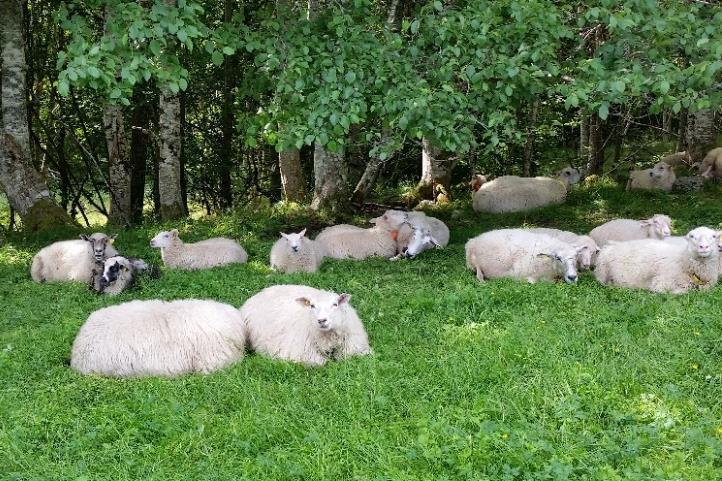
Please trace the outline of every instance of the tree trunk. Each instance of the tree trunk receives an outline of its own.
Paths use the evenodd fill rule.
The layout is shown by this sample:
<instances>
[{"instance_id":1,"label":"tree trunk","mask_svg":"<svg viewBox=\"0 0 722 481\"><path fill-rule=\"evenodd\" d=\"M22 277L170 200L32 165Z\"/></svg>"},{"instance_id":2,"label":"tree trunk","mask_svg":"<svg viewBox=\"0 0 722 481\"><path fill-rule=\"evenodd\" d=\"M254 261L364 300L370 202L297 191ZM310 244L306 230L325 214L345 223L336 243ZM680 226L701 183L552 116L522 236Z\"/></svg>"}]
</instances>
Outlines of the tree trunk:
<instances>
[{"instance_id":1,"label":"tree trunk","mask_svg":"<svg viewBox=\"0 0 722 481\"><path fill-rule=\"evenodd\" d=\"M589 121L589 152L587 168L587 172L590 174L602 175L604 166L604 145L602 141L602 137L603 123L596 113L590 116Z\"/></svg>"},{"instance_id":2,"label":"tree trunk","mask_svg":"<svg viewBox=\"0 0 722 481\"><path fill-rule=\"evenodd\" d=\"M315 180L314 193L314 197L311 204L312 209L317 210L323 208L329 208L333 211L343 210L348 198L347 194L348 188L348 170L345 157L343 150L337 153L333 153L323 148L320 144L316 143L314 147L314 176Z\"/></svg>"},{"instance_id":3,"label":"tree trunk","mask_svg":"<svg viewBox=\"0 0 722 481\"><path fill-rule=\"evenodd\" d=\"M538 112L540 103L539 100L534 100L531 104L529 113L528 114L528 118L526 132L526 138L523 155L524 159L523 175L527 177L531 175L534 150L535 130Z\"/></svg>"},{"instance_id":4,"label":"tree trunk","mask_svg":"<svg viewBox=\"0 0 722 481\"><path fill-rule=\"evenodd\" d=\"M302 202L306 196L306 192L305 181L300 157L300 153L298 149L293 148L282 151L278 154L280 173L284 200L292 202Z\"/></svg>"},{"instance_id":5,"label":"tree trunk","mask_svg":"<svg viewBox=\"0 0 722 481\"><path fill-rule=\"evenodd\" d=\"M662 113L662 127L664 131L663 137L665 141L669 141L672 137L672 125L673 115L670 109L664 109Z\"/></svg>"},{"instance_id":6,"label":"tree trunk","mask_svg":"<svg viewBox=\"0 0 722 481\"><path fill-rule=\"evenodd\" d=\"M223 70L224 81L223 100L221 111L221 123L222 137L220 150L221 154L219 173L220 200L222 209L227 210L231 208L233 204L232 182L231 175L233 164L233 140L235 120L233 106L235 95L235 73L237 69L234 56L227 56L224 61ZM224 0L224 21L230 24L233 14L233 0Z\"/></svg>"},{"instance_id":7,"label":"tree trunk","mask_svg":"<svg viewBox=\"0 0 722 481\"><path fill-rule=\"evenodd\" d=\"M129 226L131 222L131 185L132 171L128 156L128 148L124 125L123 110L119 105L108 104L105 108L103 115L104 129L108 153L109 187L111 202L108 223L119 226Z\"/></svg>"},{"instance_id":8,"label":"tree trunk","mask_svg":"<svg viewBox=\"0 0 722 481\"><path fill-rule=\"evenodd\" d=\"M716 140L717 134L714 121L714 110L707 109L688 114L686 134L687 147L691 157L691 162L697 162L702 160L708 152L716 146Z\"/></svg>"},{"instance_id":9,"label":"tree trunk","mask_svg":"<svg viewBox=\"0 0 722 481\"><path fill-rule=\"evenodd\" d=\"M434 190L437 184L443 186L448 192L450 185L451 177L451 173L456 162L452 159L446 159L440 158L442 155L441 150L432 144L427 138L422 138L422 170L421 179L417 187L417 189L422 198L434 200Z\"/></svg>"},{"instance_id":10,"label":"tree trunk","mask_svg":"<svg viewBox=\"0 0 722 481\"><path fill-rule=\"evenodd\" d=\"M589 156L589 115L583 112L581 112L580 118L579 157L586 161Z\"/></svg>"},{"instance_id":11,"label":"tree trunk","mask_svg":"<svg viewBox=\"0 0 722 481\"><path fill-rule=\"evenodd\" d=\"M18 212L23 220L24 228L33 231L71 223L70 217L54 200L45 181L41 175L32 165L30 146L29 127L27 114L25 41L23 35L23 16L22 3L18 0L0 0L0 33L2 37L0 47L1 68L0 85L0 106L2 113L0 120L0 181L12 208Z\"/></svg>"},{"instance_id":12,"label":"tree trunk","mask_svg":"<svg viewBox=\"0 0 722 481\"><path fill-rule=\"evenodd\" d=\"M687 136L688 114L686 110L682 110L679 114L678 136L677 137L676 152L686 151L688 147L687 140Z\"/></svg>"},{"instance_id":13,"label":"tree trunk","mask_svg":"<svg viewBox=\"0 0 722 481\"><path fill-rule=\"evenodd\" d=\"M151 115L146 106L142 101L142 91L137 87L133 96L133 104L131 142L130 155L132 167L131 189L131 221L135 224L141 223L143 219L143 210L145 198L145 186L148 152L150 126L149 119Z\"/></svg>"},{"instance_id":14,"label":"tree trunk","mask_svg":"<svg viewBox=\"0 0 722 481\"><path fill-rule=\"evenodd\" d=\"M159 121L160 155L158 169L158 185L160 209L160 216L162 220L180 219L186 216L182 200L181 167L180 97L163 88L160 96L159 105L160 110Z\"/></svg>"},{"instance_id":15,"label":"tree trunk","mask_svg":"<svg viewBox=\"0 0 722 481\"><path fill-rule=\"evenodd\" d=\"M363 204L369 192L372 190L376 183L379 176L385 167L387 159L382 160L378 153L369 159L365 169L354 190L351 199L354 204ZM388 134L384 133L381 140L382 145L388 141Z\"/></svg>"}]
</instances>

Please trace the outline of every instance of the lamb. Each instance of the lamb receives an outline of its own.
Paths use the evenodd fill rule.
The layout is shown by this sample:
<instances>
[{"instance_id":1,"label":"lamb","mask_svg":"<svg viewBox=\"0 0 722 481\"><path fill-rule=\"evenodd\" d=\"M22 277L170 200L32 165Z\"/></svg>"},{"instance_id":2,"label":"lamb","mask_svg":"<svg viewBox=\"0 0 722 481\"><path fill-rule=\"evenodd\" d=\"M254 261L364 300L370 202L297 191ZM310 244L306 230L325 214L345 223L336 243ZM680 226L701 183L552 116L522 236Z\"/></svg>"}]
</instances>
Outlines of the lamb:
<instances>
[{"instance_id":1,"label":"lamb","mask_svg":"<svg viewBox=\"0 0 722 481\"><path fill-rule=\"evenodd\" d=\"M643 220L621 219L612 220L593 229L589 234L599 247L603 247L610 241L624 241L644 239L648 238L657 239L663 239L671 235L671 217L661 214L656 214L650 218Z\"/></svg>"},{"instance_id":2,"label":"lamb","mask_svg":"<svg viewBox=\"0 0 722 481\"><path fill-rule=\"evenodd\" d=\"M33 258L30 272L33 280L39 282L77 281L87 283L91 280L93 270L97 263L102 263L106 257L118 256L118 251L112 246L116 236L108 236L103 233L95 233L90 236L81 235L79 240L69 240L56 242L40 250Z\"/></svg>"},{"instance_id":3,"label":"lamb","mask_svg":"<svg viewBox=\"0 0 722 481\"><path fill-rule=\"evenodd\" d=\"M482 282L486 279L505 277L525 279L532 284L540 279L553 280L561 278L568 283L577 283L577 258L581 251L588 249L588 246L574 246L545 234L532 233L522 229L502 229L487 232L469 240L465 247L467 268L475 272L478 280Z\"/></svg>"},{"instance_id":4,"label":"lamb","mask_svg":"<svg viewBox=\"0 0 722 481\"><path fill-rule=\"evenodd\" d=\"M101 309L92 313L81 328L72 346L70 367L81 373L123 378L130 377L157 376L172 377L190 373L211 373L243 358L246 339L245 330L239 311L232 306L208 300L181 300L168 302L159 300L133 301Z\"/></svg>"},{"instance_id":5,"label":"lamb","mask_svg":"<svg viewBox=\"0 0 722 481\"><path fill-rule=\"evenodd\" d=\"M148 270L153 277L159 277L159 271L157 266L150 266L141 259L131 259L121 256L114 256L105 260L100 271L94 269L90 287L98 293L114 296L119 294L133 286L140 275Z\"/></svg>"},{"instance_id":6,"label":"lamb","mask_svg":"<svg viewBox=\"0 0 722 481\"><path fill-rule=\"evenodd\" d=\"M599 255L595 275L598 281L603 284L634 288L641 288L656 292L666 292L676 294L684 293L692 289L707 289L717 284L720 272L718 243L720 233L706 227L699 227L686 234L687 245L683 245L673 242L649 239L615 243L604 247Z\"/></svg>"},{"instance_id":7,"label":"lamb","mask_svg":"<svg viewBox=\"0 0 722 481\"><path fill-rule=\"evenodd\" d=\"M676 176L674 172L674 168L663 162L659 162L650 169L631 171L626 190L637 189L671 191L676 180Z\"/></svg>"},{"instance_id":8,"label":"lamb","mask_svg":"<svg viewBox=\"0 0 722 481\"><path fill-rule=\"evenodd\" d=\"M666 155L659 160L659 161L667 164L672 167L687 166L691 165L691 156L689 152L685 151L680 151L682 152L678 152Z\"/></svg>"},{"instance_id":9,"label":"lamb","mask_svg":"<svg viewBox=\"0 0 722 481\"><path fill-rule=\"evenodd\" d=\"M246 251L236 241L226 238L213 238L194 243L185 243L180 239L177 228L172 230L160 232L150 242L151 247L161 249L161 256L166 267L188 270L194 270L210 268L235 263L246 263L248 258Z\"/></svg>"},{"instance_id":10,"label":"lamb","mask_svg":"<svg viewBox=\"0 0 722 481\"><path fill-rule=\"evenodd\" d=\"M270 257L270 264L273 269L284 273L307 272L311 273L316 272L322 263L324 258L324 253L322 247L318 242L305 237L306 229L304 229L299 233L295 233L289 234L281 233L282 238L275 242L271 250Z\"/></svg>"},{"instance_id":11,"label":"lamb","mask_svg":"<svg viewBox=\"0 0 722 481\"><path fill-rule=\"evenodd\" d=\"M578 265L580 269L588 270L594 265L594 261L600 249L596 242L590 236L584 235L579 235L572 232L549 228L530 228L526 231L534 233L548 235L572 245L579 246L586 246L587 248L580 251L577 259Z\"/></svg>"},{"instance_id":12,"label":"lamb","mask_svg":"<svg viewBox=\"0 0 722 481\"><path fill-rule=\"evenodd\" d=\"M321 366L331 359L337 360L352 356L372 354L367 335L362 322L349 302L351 296L347 294L339 294L299 285L279 285L266 288L249 299L239 310L247 330L248 342L251 348L257 352L274 358L287 360L311 366Z\"/></svg>"},{"instance_id":13,"label":"lamb","mask_svg":"<svg viewBox=\"0 0 722 481\"><path fill-rule=\"evenodd\" d=\"M396 252L396 242L397 232L390 229L386 225L381 225L368 229L359 228L355 226L345 225L339 225L325 229L316 237L316 241L326 256L337 259L349 259L362 260L374 256L392 257Z\"/></svg>"},{"instance_id":14,"label":"lamb","mask_svg":"<svg viewBox=\"0 0 722 481\"><path fill-rule=\"evenodd\" d=\"M473 195L473 209L478 212L503 213L518 212L563 203L566 197L567 189L563 181L547 177L533 177L527 178L515 176L503 176L483 184Z\"/></svg>"},{"instance_id":15,"label":"lamb","mask_svg":"<svg viewBox=\"0 0 722 481\"><path fill-rule=\"evenodd\" d=\"M405 253L409 245L414 234L414 227L419 227L422 231L425 229L429 231L429 241L432 236L434 246L442 248L448 245L450 234L448 227L440 220L436 218L428 216L422 212L408 212L397 210L386 210L384 214L369 221L377 226L382 225L393 232L397 232L396 236L397 250L397 255L394 259ZM420 248L425 244L425 248L417 252L414 256L427 249L433 246L431 243L423 243L416 246Z\"/></svg>"},{"instance_id":16,"label":"lamb","mask_svg":"<svg viewBox=\"0 0 722 481\"><path fill-rule=\"evenodd\" d=\"M558 179L562 181L565 185L567 189L571 186L576 184L580 182L584 177L584 173L582 169L567 166L558 172L557 175Z\"/></svg>"},{"instance_id":17,"label":"lamb","mask_svg":"<svg viewBox=\"0 0 722 481\"><path fill-rule=\"evenodd\" d=\"M722 177L722 146L709 151L707 155L703 159L699 166L699 172L702 177L709 179Z\"/></svg>"}]
</instances>

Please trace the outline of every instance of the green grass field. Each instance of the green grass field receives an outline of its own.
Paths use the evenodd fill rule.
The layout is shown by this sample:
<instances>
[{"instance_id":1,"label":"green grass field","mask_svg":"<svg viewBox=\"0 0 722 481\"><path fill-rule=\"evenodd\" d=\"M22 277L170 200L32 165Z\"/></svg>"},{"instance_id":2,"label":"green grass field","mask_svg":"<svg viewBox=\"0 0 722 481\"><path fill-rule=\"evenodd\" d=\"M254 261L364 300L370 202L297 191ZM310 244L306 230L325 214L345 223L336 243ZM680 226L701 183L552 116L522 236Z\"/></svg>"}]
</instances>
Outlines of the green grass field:
<instances>
[{"instance_id":1,"label":"green grass field","mask_svg":"<svg viewBox=\"0 0 722 481\"><path fill-rule=\"evenodd\" d=\"M317 275L279 275L268 269L268 253L279 229L300 227L309 220L303 212L269 211L193 221L180 227L188 242L214 235L231 235L243 241L253 261L246 265L189 273L164 271L164 275L116 298L97 297L82 285L42 285L31 282L27 269L33 252L50 240L10 236L0 248L0 480L456 480L722 480L722 288L677 297L601 287L588 272L577 285L542 283L533 285L507 280L479 284L464 266L463 245L468 238L489 229L527 224L584 231L613 217L642 218L661 211L673 216L677 235L697 225L722 225L722 189L714 186L695 194L628 194L610 185L575 190L564 206L513 216L476 215L464 204L462 217L452 220L449 211L439 213L452 227L452 242L448 249L426 253L415 261L328 261ZM236 365L212 375L165 379L116 380L76 375L66 365L74 335L92 310L137 298L211 298L238 306L266 285L297 283L353 294L352 302L367 327L375 355L311 369L250 354ZM116 246L124 253L159 262L159 252L149 248L148 239L164 226L121 232Z\"/></svg>"}]
</instances>

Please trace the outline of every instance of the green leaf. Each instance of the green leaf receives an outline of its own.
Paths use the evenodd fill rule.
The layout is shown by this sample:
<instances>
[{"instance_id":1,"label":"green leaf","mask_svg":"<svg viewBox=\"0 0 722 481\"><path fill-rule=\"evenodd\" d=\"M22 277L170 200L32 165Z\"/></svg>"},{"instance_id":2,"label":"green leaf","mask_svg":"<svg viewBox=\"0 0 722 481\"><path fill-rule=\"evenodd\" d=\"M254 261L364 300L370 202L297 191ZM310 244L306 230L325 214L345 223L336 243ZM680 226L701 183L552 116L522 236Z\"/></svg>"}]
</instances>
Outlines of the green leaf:
<instances>
[{"instance_id":1,"label":"green leaf","mask_svg":"<svg viewBox=\"0 0 722 481\"><path fill-rule=\"evenodd\" d=\"M69 94L69 84L64 80L60 80L58 83L58 90L59 94L63 97L67 97Z\"/></svg>"},{"instance_id":2,"label":"green leaf","mask_svg":"<svg viewBox=\"0 0 722 481\"><path fill-rule=\"evenodd\" d=\"M211 56L212 63L219 67L223 62L223 54L219 51L215 50Z\"/></svg>"},{"instance_id":3,"label":"green leaf","mask_svg":"<svg viewBox=\"0 0 722 481\"><path fill-rule=\"evenodd\" d=\"M88 74L89 75L94 78L98 78L101 76L101 72L100 71L97 67L93 66L89 66L87 70Z\"/></svg>"},{"instance_id":4,"label":"green leaf","mask_svg":"<svg viewBox=\"0 0 722 481\"><path fill-rule=\"evenodd\" d=\"M666 94L670 89L670 84L667 80L663 80L660 84L659 87L660 91L662 94Z\"/></svg>"},{"instance_id":5,"label":"green leaf","mask_svg":"<svg viewBox=\"0 0 722 481\"><path fill-rule=\"evenodd\" d=\"M159 56L161 52L161 43L157 40L152 40L149 45L149 47L154 56Z\"/></svg>"},{"instance_id":6,"label":"green leaf","mask_svg":"<svg viewBox=\"0 0 722 481\"><path fill-rule=\"evenodd\" d=\"M229 56L234 54L235 53L235 49L231 47L227 46L224 46L222 50L224 54Z\"/></svg>"},{"instance_id":7,"label":"green leaf","mask_svg":"<svg viewBox=\"0 0 722 481\"><path fill-rule=\"evenodd\" d=\"M180 90L184 91L187 89L188 85L188 83L186 79L184 78L180 78L178 82L178 83Z\"/></svg>"},{"instance_id":8,"label":"green leaf","mask_svg":"<svg viewBox=\"0 0 722 481\"><path fill-rule=\"evenodd\" d=\"M609 112L609 106L608 102L602 102L598 110L598 114L599 116L602 120L606 120L608 118Z\"/></svg>"},{"instance_id":9,"label":"green leaf","mask_svg":"<svg viewBox=\"0 0 722 481\"><path fill-rule=\"evenodd\" d=\"M345 78L347 82L352 83L355 81L356 77L356 76L355 72L351 71L350 71L346 73Z\"/></svg>"},{"instance_id":10,"label":"green leaf","mask_svg":"<svg viewBox=\"0 0 722 481\"><path fill-rule=\"evenodd\" d=\"M433 5L435 10L440 11L443 9L443 5L441 1L437 0L433 2Z\"/></svg>"},{"instance_id":11,"label":"green leaf","mask_svg":"<svg viewBox=\"0 0 722 481\"><path fill-rule=\"evenodd\" d=\"M623 81L619 80L612 82L612 88L616 91L620 93L622 93L625 91L626 85Z\"/></svg>"},{"instance_id":12,"label":"green leaf","mask_svg":"<svg viewBox=\"0 0 722 481\"><path fill-rule=\"evenodd\" d=\"M676 114L680 112L681 108L681 104L680 102L676 102L672 107L672 111Z\"/></svg>"},{"instance_id":13,"label":"green leaf","mask_svg":"<svg viewBox=\"0 0 722 481\"><path fill-rule=\"evenodd\" d=\"M115 88L111 90L110 94L110 98L113 99L117 99L121 97L122 93L120 89L116 88Z\"/></svg>"},{"instance_id":14,"label":"green leaf","mask_svg":"<svg viewBox=\"0 0 722 481\"><path fill-rule=\"evenodd\" d=\"M416 20L411 23L411 31L414 35L415 34L418 32L420 25L420 21L418 20Z\"/></svg>"}]
</instances>

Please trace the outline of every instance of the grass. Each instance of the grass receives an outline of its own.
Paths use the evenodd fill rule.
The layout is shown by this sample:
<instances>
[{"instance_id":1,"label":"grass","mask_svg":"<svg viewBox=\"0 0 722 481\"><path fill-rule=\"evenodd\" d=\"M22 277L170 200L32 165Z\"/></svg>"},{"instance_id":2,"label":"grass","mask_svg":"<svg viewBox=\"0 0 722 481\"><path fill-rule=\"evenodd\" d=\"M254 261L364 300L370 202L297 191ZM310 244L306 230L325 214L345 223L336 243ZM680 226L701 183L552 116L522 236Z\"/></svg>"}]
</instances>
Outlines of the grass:
<instances>
[{"instance_id":1,"label":"grass","mask_svg":"<svg viewBox=\"0 0 722 481\"><path fill-rule=\"evenodd\" d=\"M465 204L460 217L441 211L452 227L452 244L445 250L428 253L413 262L328 262L317 275L279 275L268 270L267 256L278 229L314 222L304 210L259 208L260 213L191 221L180 229L188 241L212 235L233 235L243 241L253 261L246 265L189 273L165 271L163 276L115 299L94 296L84 285L40 285L29 281L28 264L33 252L50 240L10 236L0 251L0 480L241 480L712 480L722 478L722 289L677 297L602 287L587 273L576 286L545 283L530 285L505 279L481 284L464 268L463 247L466 238L492 228L524 224L552 226L584 231L612 217L644 217L663 211L675 218L677 234L702 223L716 227L722 219L719 187L692 194L628 194L607 183L575 191L564 206L511 216L474 215ZM280 283L300 283L353 294L352 303L366 324L375 355L310 369L249 354L242 362L212 375L165 379L118 380L78 376L65 365L74 336L90 311L136 298L212 298L238 306L263 287ZM124 252L159 262L159 254L148 247L148 239L164 225L122 232L116 245Z\"/></svg>"}]
</instances>

